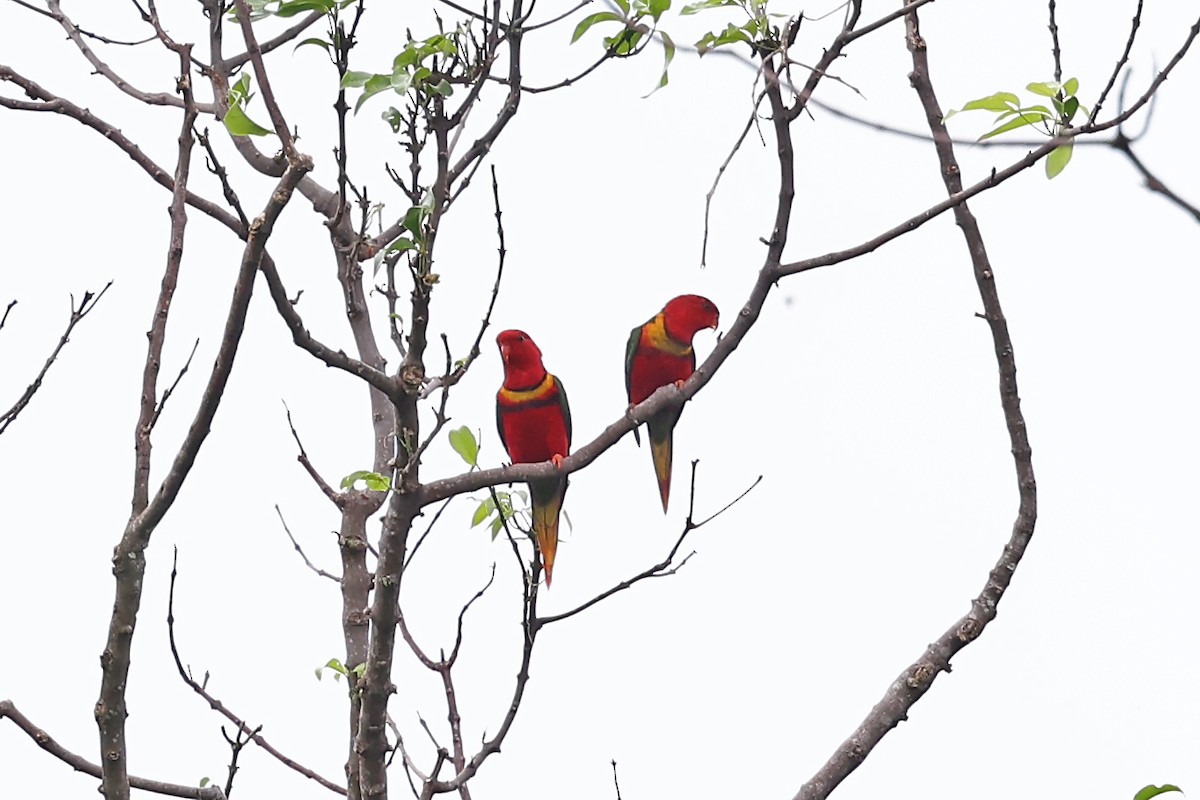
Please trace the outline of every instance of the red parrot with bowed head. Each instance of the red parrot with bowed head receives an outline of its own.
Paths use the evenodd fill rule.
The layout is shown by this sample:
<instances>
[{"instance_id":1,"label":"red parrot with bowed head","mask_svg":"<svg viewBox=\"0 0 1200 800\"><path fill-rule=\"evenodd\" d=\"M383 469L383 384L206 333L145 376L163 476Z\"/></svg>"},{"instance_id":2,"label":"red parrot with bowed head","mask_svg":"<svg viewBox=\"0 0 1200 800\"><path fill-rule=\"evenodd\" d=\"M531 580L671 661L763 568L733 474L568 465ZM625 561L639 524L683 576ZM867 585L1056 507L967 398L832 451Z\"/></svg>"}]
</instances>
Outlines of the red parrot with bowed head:
<instances>
[{"instance_id":1,"label":"red parrot with bowed head","mask_svg":"<svg viewBox=\"0 0 1200 800\"><path fill-rule=\"evenodd\" d=\"M632 329L626 351L626 387L630 404L635 405L644 401L659 388L673 383L679 387L695 371L695 354L691 343L696 332L705 328L717 329L720 313L712 301L697 295L681 295L670 300L660 312L644 324ZM682 412L682 406L660 411L647 419L650 446L664 513L668 508L671 476L673 430ZM635 438L640 446L640 437L635 427Z\"/></svg>"},{"instance_id":2,"label":"red parrot with bowed head","mask_svg":"<svg viewBox=\"0 0 1200 800\"><path fill-rule=\"evenodd\" d=\"M496 337L504 367L504 381L497 394L497 426L501 440L514 464L553 461L558 466L569 453L572 427L567 396L560 381L543 367L541 351L528 334L518 330L504 330ZM567 477L564 475L529 481L532 507L533 528L545 570L547 588L551 583L556 550L559 515L568 483Z\"/></svg>"}]
</instances>

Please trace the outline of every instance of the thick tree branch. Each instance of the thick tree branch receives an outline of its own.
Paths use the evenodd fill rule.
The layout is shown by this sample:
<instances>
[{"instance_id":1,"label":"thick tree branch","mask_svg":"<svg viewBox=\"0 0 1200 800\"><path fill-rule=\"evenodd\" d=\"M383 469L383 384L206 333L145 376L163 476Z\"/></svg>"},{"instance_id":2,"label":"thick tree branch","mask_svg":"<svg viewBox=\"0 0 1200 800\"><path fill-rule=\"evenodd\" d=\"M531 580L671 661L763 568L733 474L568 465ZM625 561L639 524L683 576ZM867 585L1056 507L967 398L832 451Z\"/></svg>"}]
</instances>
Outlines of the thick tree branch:
<instances>
[{"instance_id":1,"label":"thick tree branch","mask_svg":"<svg viewBox=\"0 0 1200 800\"><path fill-rule=\"evenodd\" d=\"M242 31L248 54L256 75L261 96L266 107L275 132L281 141L284 153L290 162L295 160L296 154L294 139L275 97L263 59L263 54L253 30L247 0L234 0L237 11L237 19Z\"/></svg>"},{"instance_id":2,"label":"thick tree branch","mask_svg":"<svg viewBox=\"0 0 1200 800\"><path fill-rule=\"evenodd\" d=\"M57 21L66 32L68 37L75 45L97 74L101 75L123 93L145 104L181 108L185 107L183 100L174 94L163 92L145 92L134 86L118 74L105 62L99 58L84 39L84 34L62 10L58 0L46 0L50 11L49 16ZM202 113L214 113L213 104L196 103L196 109Z\"/></svg>"},{"instance_id":3,"label":"thick tree branch","mask_svg":"<svg viewBox=\"0 0 1200 800\"><path fill-rule=\"evenodd\" d=\"M74 769L99 779L103 773L100 766L67 749L33 723L18 710L11 700L2 700L0 704L0 719L8 718L42 749ZM199 800L224 800L226 796L221 787L214 784L204 787L179 785L130 775L129 784L133 788L161 795Z\"/></svg>"},{"instance_id":4,"label":"thick tree branch","mask_svg":"<svg viewBox=\"0 0 1200 800\"><path fill-rule=\"evenodd\" d=\"M312 168L312 161L303 155L289 166L262 213L251 223L220 346L194 418L155 496L148 499L149 457L148 433L143 446L142 433L153 412L153 381L148 378L143 387L143 411L138 430L138 455L133 512L112 558L116 586L114 605L104 652L101 657L103 676L96 714L104 757L105 789L107 800L127 800L129 790L126 776L125 721L127 716L125 697L132 641L139 609L145 565L145 551L153 531L174 502L207 435L227 385L245 323L255 275L275 223L303 174ZM194 109L188 109L181 137L181 155L176 184L176 199L182 197L186 181L184 142L190 140ZM182 247L182 223L174 223L169 255ZM164 292L156 312L156 322L169 308L169 291L164 277ZM158 371L148 363L157 357L153 343L148 358L147 374ZM186 92L191 93L186 81L180 81ZM181 61L186 65L186 56L181 52Z\"/></svg>"},{"instance_id":5,"label":"thick tree branch","mask_svg":"<svg viewBox=\"0 0 1200 800\"><path fill-rule=\"evenodd\" d=\"M35 82L24 77L8 66L0 64L0 82L10 82L19 87L33 101L22 101L11 98L0 96L0 106L16 110L56 113L69 117L96 131L123 151L157 183L170 191L174 191L174 182L167 171L153 161L133 142L113 125L97 117L90 111L51 93ZM189 205L199 210L244 238L245 232L236 219L217 204L195 194L189 190L185 196Z\"/></svg>"},{"instance_id":6,"label":"thick tree branch","mask_svg":"<svg viewBox=\"0 0 1200 800\"><path fill-rule=\"evenodd\" d=\"M992 338L999 373L1001 406L1009 434L1017 481L1018 508L1011 534L995 567L966 615L957 621L894 681L864 721L796 795L796 800L815 800L827 797L869 754L888 732L907 718L908 711L928 691L939 674L950 670L950 659L979 636L996 615L999 604L1034 533L1037 511L1037 494L1028 435L1018 393L1014 350L998 295L993 270L978 224L965 202L954 207L956 221L964 236ZM931 82L925 41L920 34L917 14L914 8L907 18L907 41L914 65L909 77L921 101L935 145L947 194L954 196L962 192L961 171L946 133L943 116Z\"/></svg>"}]
</instances>

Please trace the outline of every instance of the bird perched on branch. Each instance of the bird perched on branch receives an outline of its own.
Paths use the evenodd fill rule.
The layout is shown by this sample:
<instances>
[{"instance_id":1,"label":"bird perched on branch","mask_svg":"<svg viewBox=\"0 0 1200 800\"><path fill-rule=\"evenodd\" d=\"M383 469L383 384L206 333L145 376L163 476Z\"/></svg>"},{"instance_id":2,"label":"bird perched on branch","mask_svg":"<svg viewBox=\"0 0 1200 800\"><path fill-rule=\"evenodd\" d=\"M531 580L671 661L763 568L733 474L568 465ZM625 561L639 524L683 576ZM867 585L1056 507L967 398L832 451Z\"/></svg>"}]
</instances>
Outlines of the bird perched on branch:
<instances>
[{"instance_id":1,"label":"bird perched on branch","mask_svg":"<svg viewBox=\"0 0 1200 800\"><path fill-rule=\"evenodd\" d=\"M675 297L654 317L631 331L626 348L625 374L628 399L632 406L643 402L659 388L673 383L679 387L695 371L695 354L691 343L696 332L705 328L716 329L719 321L719 311L713 302L701 296L688 294ZM661 410L646 420L652 457L664 513L668 510L672 464L673 430L681 414L682 406ZM634 434L640 447L640 437L635 427Z\"/></svg>"},{"instance_id":2,"label":"bird perched on branch","mask_svg":"<svg viewBox=\"0 0 1200 800\"><path fill-rule=\"evenodd\" d=\"M567 397L561 382L544 368L540 349L527 334L519 330L504 330L496 337L504 367L504 381L497 394L497 424L501 440L514 464L551 461L559 466L569 453L572 429L571 418ZM546 576L546 585L550 587L557 545L559 516L568 483L566 474L529 481L533 527Z\"/></svg>"}]
</instances>

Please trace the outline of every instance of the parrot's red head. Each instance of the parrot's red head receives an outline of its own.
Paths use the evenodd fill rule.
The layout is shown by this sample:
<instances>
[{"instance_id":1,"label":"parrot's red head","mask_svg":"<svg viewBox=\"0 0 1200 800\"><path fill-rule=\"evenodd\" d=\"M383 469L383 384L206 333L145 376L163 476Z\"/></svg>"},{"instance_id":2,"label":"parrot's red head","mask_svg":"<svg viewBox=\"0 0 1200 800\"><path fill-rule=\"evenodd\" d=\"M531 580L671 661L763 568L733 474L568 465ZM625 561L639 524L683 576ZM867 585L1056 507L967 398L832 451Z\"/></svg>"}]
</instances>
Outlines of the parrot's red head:
<instances>
[{"instance_id":1,"label":"parrot's red head","mask_svg":"<svg viewBox=\"0 0 1200 800\"><path fill-rule=\"evenodd\" d=\"M542 362L542 353L529 335L520 330L510 329L501 332L496 338L505 370L505 386L512 389L523 388L539 383L544 377L546 372Z\"/></svg>"},{"instance_id":2,"label":"parrot's red head","mask_svg":"<svg viewBox=\"0 0 1200 800\"><path fill-rule=\"evenodd\" d=\"M702 296L689 294L676 297L667 303L663 310L664 324L669 335L677 341L690 342L697 331L706 328L716 329L719 321L719 311L713 302Z\"/></svg>"}]
</instances>

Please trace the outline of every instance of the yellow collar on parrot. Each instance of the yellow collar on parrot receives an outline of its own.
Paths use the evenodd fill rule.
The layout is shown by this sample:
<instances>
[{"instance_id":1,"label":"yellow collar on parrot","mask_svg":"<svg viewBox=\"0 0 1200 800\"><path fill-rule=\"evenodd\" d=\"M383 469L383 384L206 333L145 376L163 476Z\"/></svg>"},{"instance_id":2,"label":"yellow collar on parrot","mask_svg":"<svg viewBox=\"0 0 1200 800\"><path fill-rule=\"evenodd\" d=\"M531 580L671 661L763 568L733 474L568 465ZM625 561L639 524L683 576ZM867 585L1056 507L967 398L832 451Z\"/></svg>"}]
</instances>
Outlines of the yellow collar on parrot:
<instances>
[{"instance_id":1,"label":"yellow collar on parrot","mask_svg":"<svg viewBox=\"0 0 1200 800\"><path fill-rule=\"evenodd\" d=\"M547 371L544 377L537 385L527 389L510 389L502 386L501 393L506 400L513 403L519 403L525 401L538 399L548 394L554 388L554 376Z\"/></svg>"},{"instance_id":2,"label":"yellow collar on parrot","mask_svg":"<svg viewBox=\"0 0 1200 800\"><path fill-rule=\"evenodd\" d=\"M643 327L642 342L656 349L675 355L686 355L692 351L691 343L684 343L672 338L666 330L664 313L660 312Z\"/></svg>"}]
</instances>

